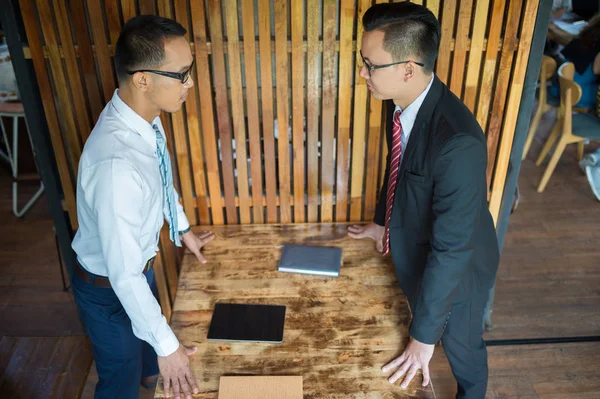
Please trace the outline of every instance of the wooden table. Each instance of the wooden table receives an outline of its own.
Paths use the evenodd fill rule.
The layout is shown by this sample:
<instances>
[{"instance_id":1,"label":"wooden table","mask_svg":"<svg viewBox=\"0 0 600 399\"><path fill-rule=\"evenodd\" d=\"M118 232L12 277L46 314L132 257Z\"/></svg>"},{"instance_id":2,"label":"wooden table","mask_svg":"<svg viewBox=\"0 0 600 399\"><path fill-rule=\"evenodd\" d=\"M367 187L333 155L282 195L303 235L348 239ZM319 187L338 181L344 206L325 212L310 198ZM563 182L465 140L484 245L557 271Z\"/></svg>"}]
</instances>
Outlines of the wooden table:
<instances>
[{"instance_id":1,"label":"wooden table","mask_svg":"<svg viewBox=\"0 0 600 399\"><path fill-rule=\"evenodd\" d=\"M203 251L209 262L202 266L188 250L184 258L171 323L172 328L183 344L199 346L197 354L190 359L200 390L196 398L217 398L220 375L303 375L304 398L435 398L432 387L421 388L422 375L418 374L407 389L389 383L381 367L401 353L408 340L409 307L394 274L390 257L382 257L376 252L374 243L369 240L354 240L347 237L347 224L305 224L301 225L254 225L209 227L217 236ZM287 306L283 344L215 342L206 339L213 308L216 302L264 304L278 304ZM277 272L277 266L283 243L342 247L343 251L343 264L339 278L333 278ZM154 398L164 398L161 382Z\"/></svg>"}]
</instances>

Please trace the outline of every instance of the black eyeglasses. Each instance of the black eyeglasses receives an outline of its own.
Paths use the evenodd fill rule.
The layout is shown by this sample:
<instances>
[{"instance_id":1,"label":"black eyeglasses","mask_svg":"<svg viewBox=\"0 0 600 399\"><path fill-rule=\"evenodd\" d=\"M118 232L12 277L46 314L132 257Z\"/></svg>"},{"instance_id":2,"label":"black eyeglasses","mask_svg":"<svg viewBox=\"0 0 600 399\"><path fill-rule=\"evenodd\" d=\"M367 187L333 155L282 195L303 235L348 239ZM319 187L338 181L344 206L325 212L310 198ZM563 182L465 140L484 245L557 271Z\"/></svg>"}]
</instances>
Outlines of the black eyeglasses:
<instances>
[{"instance_id":1,"label":"black eyeglasses","mask_svg":"<svg viewBox=\"0 0 600 399\"><path fill-rule=\"evenodd\" d=\"M143 72L152 73L180 80L181 83L184 84L190 79L191 73L195 60L194 60L190 66L186 71L180 73L170 72L155 70L142 70L128 71L128 75L132 75L138 72Z\"/></svg>"},{"instance_id":2,"label":"black eyeglasses","mask_svg":"<svg viewBox=\"0 0 600 399\"><path fill-rule=\"evenodd\" d=\"M363 64L364 64L368 71L370 77L373 70L379 69L388 67L396 65L403 64L411 62L419 66L424 67L424 63L419 62L411 60L402 61L381 65L372 65L368 63L367 62L362 54L362 51L359 51L362 59Z\"/></svg>"}]
</instances>

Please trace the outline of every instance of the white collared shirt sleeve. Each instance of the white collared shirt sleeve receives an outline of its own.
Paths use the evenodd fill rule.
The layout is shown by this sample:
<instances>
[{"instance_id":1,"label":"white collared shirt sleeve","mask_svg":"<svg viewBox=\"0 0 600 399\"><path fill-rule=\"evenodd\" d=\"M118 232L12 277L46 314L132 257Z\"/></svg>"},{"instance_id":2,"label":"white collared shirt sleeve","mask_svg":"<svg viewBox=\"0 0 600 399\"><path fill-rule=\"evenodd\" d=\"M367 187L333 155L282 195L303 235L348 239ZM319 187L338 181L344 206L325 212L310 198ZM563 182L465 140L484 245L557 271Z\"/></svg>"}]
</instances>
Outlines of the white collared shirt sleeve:
<instances>
[{"instance_id":1,"label":"white collared shirt sleeve","mask_svg":"<svg viewBox=\"0 0 600 399\"><path fill-rule=\"evenodd\" d=\"M178 222L178 231L183 231L189 228L190 224L185 213L184 209L179 200L179 196L176 189L173 187L174 196L176 205ZM168 208L165 203L164 211L165 217L168 223Z\"/></svg>"},{"instance_id":2,"label":"white collared shirt sleeve","mask_svg":"<svg viewBox=\"0 0 600 399\"><path fill-rule=\"evenodd\" d=\"M148 199L144 196L144 182L139 172L128 162L118 159L112 159L98 164L83 172L82 187L85 199L96 216L100 244L111 285L131 320L134 334L151 345L159 356L166 356L176 351L180 343L169 326L142 272L144 266L143 251L140 241L142 234L143 221L146 216L139 205Z\"/></svg>"}]
</instances>

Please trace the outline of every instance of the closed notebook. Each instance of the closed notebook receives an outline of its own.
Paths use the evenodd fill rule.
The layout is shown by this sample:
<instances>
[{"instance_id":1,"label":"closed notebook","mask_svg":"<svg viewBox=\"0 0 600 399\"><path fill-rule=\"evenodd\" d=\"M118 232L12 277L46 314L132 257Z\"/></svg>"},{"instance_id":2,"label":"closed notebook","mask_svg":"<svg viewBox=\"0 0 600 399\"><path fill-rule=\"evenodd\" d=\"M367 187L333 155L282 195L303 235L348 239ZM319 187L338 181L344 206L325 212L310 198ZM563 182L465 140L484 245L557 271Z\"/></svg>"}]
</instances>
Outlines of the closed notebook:
<instances>
[{"instance_id":1,"label":"closed notebook","mask_svg":"<svg viewBox=\"0 0 600 399\"><path fill-rule=\"evenodd\" d=\"M303 380L301 376L222 376L220 379L218 399L303 399Z\"/></svg>"},{"instance_id":2,"label":"closed notebook","mask_svg":"<svg viewBox=\"0 0 600 399\"><path fill-rule=\"evenodd\" d=\"M336 277L339 276L342 259L342 252L341 248L331 247L309 246L286 244L284 246L278 268L279 271L283 272L311 274Z\"/></svg>"}]
</instances>

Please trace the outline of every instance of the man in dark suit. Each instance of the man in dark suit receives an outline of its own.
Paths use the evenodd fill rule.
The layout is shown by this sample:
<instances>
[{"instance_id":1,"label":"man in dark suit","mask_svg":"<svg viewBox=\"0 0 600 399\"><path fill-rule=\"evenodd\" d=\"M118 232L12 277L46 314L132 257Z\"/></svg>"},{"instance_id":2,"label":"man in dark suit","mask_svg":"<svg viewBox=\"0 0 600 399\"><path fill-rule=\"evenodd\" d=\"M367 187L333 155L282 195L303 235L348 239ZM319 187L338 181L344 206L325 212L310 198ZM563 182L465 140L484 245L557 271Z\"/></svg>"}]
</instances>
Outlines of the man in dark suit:
<instances>
[{"instance_id":1,"label":"man in dark suit","mask_svg":"<svg viewBox=\"0 0 600 399\"><path fill-rule=\"evenodd\" d=\"M361 50L363 64L360 72L374 98L387 101L387 166L374 221L367 226L349 226L349 235L354 238L370 237L376 241L378 250L384 254L390 251L398 280L407 297L413 314L408 345L402 355L382 368L384 372L395 371L389 379L392 384L404 375L402 386L406 387L419 369L423 370L423 387L430 381L428 365L437 342L441 340L458 384L458 398L484 398L487 386L487 354L483 336L483 317L490 290L494 283L499 261L499 253L493 220L488 210L486 177L487 147L483 132L471 112L432 72L440 44L440 25L428 8L407 2L374 5L363 16L364 31Z\"/></svg>"}]
</instances>

